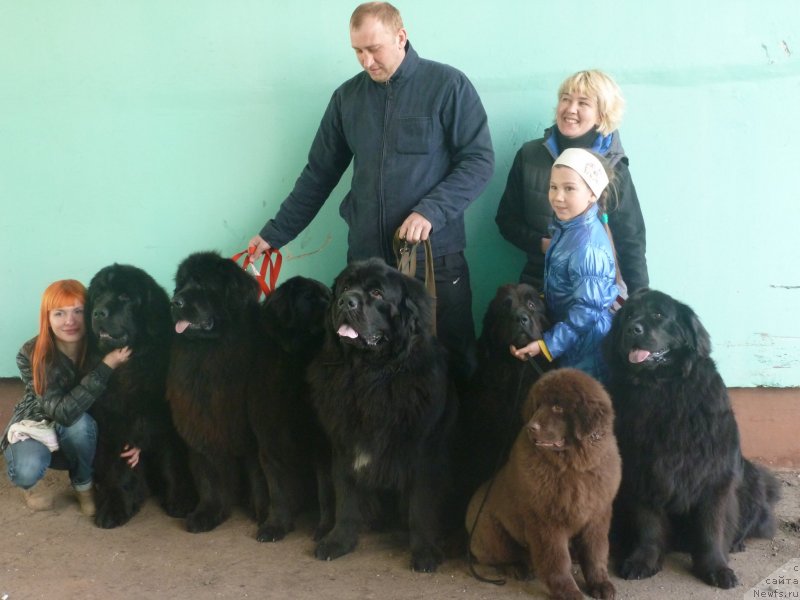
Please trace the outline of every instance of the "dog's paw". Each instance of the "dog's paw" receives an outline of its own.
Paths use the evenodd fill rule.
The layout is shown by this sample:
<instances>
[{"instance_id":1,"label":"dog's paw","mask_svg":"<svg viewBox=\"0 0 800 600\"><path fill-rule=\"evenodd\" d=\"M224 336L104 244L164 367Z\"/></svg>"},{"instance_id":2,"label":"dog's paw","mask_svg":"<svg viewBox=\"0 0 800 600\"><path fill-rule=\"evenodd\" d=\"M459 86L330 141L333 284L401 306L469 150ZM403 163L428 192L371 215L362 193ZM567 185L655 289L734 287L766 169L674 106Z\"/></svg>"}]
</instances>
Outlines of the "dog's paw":
<instances>
[{"instance_id":1,"label":"dog's paw","mask_svg":"<svg viewBox=\"0 0 800 600\"><path fill-rule=\"evenodd\" d=\"M196 505L196 501L185 498L166 498L162 504L162 508L168 516L175 518L185 518L189 515Z\"/></svg>"},{"instance_id":2,"label":"dog's paw","mask_svg":"<svg viewBox=\"0 0 800 600\"><path fill-rule=\"evenodd\" d=\"M587 593L589 596L603 600L614 600L616 596L616 590L614 586L609 580L588 584Z\"/></svg>"},{"instance_id":3,"label":"dog's paw","mask_svg":"<svg viewBox=\"0 0 800 600\"><path fill-rule=\"evenodd\" d=\"M126 501L125 495L120 493L107 495L103 493L97 501L97 506L94 521L98 527L106 529L116 528L127 523L138 510L138 506L135 506L132 502Z\"/></svg>"},{"instance_id":4,"label":"dog's paw","mask_svg":"<svg viewBox=\"0 0 800 600\"><path fill-rule=\"evenodd\" d=\"M293 529L290 527L288 528L280 525L265 523L259 527L256 537L258 542L276 542L281 540Z\"/></svg>"},{"instance_id":5,"label":"dog's paw","mask_svg":"<svg viewBox=\"0 0 800 600\"><path fill-rule=\"evenodd\" d=\"M709 585L723 589L730 589L738 586L738 580L733 570L726 566L713 568L703 569L696 569L697 576Z\"/></svg>"},{"instance_id":6,"label":"dog's paw","mask_svg":"<svg viewBox=\"0 0 800 600\"><path fill-rule=\"evenodd\" d=\"M332 531L334 524L332 520L320 519L314 531L313 538L314 542L318 542L323 539L326 535Z\"/></svg>"},{"instance_id":7,"label":"dog's paw","mask_svg":"<svg viewBox=\"0 0 800 600\"><path fill-rule=\"evenodd\" d=\"M561 590L550 590L549 598L553 600L583 600L584 596L582 592L576 587L574 589L570 588L565 589Z\"/></svg>"},{"instance_id":8,"label":"dog's paw","mask_svg":"<svg viewBox=\"0 0 800 600\"><path fill-rule=\"evenodd\" d=\"M731 553L738 553L742 552L746 550L746 545L743 539L732 543L731 547L729 551Z\"/></svg>"},{"instance_id":9,"label":"dog's paw","mask_svg":"<svg viewBox=\"0 0 800 600\"><path fill-rule=\"evenodd\" d=\"M425 548L412 552L412 560L411 567L413 571L429 573L435 572L442 559L441 555L434 548Z\"/></svg>"},{"instance_id":10,"label":"dog's paw","mask_svg":"<svg viewBox=\"0 0 800 600\"><path fill-rule=\"evenodd\" d=\"M98 509L94 518L96 526L106 529L116 528L128 522L133 515L123 506L112 504L108 504Z\"/></svg>"},{"instance_id":11,"label":"dog's paw","mask_svg":"<svg viewBox=\"0 0 800 600\"><path fill-rule=\"evenodd\" d=\"M351 552L355 547L357 543L357 536L336 536L335 532L331 532L318 543L315 550L315 557L320 560L333 560Z\"/></svg>"},{"instance_id":12,"label":"dog's paw","mask_svg":"<svg viewBox=\"0 0 800 600\"><path fill-rule=\"evenodd\" d=\"M636 580L645 579L653 576L661 570L661 564L652 564L646 561L632 557L624 561L620 568L620 575L623 579L630 580Z\"/></svg>"},{"instance_id":13,"label":"dog's paw","mask_svg":"<svg viewBox=\"0 0 800 600\"><path fill-rule=\"evenodd\" d=\"M186 517L186 530L191 533L198 533L211 531L227 518L221 511L208 509L202 510L197 509Z\"/></svg>"}]
</instances>

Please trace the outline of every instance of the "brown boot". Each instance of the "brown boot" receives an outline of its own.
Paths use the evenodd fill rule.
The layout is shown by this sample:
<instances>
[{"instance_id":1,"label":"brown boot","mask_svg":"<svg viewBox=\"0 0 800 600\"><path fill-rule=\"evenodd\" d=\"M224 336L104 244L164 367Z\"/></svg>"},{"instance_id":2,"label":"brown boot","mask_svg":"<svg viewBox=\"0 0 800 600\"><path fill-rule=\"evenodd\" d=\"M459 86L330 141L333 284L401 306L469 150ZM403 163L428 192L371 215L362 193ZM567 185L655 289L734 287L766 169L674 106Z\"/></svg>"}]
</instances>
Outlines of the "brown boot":
<instances>
[{"instance_id":1,"label":"brown boot","mask_svg":"<svg viewBox=\"0 0 800 600\"><path fill-rule=\"evenodd\" d=\"M87 517L91 517L95 515L96 509L93 496L93 489L92 488L82 491L75 491L80 507L81 513Z\"/></svg>"},{"instance_id":2,"label":"brown boot","mask_svg":"<svg viewBox=\"0 0 800 600\"><path fill-rule=\"evenodd\" d=\"M52 494L42 486L44 484L38 484L28 489L23 491L23 497L28 508L35 511L41 511L50 510L53 508L54 498Z\"/></svg>"}]
</instances>

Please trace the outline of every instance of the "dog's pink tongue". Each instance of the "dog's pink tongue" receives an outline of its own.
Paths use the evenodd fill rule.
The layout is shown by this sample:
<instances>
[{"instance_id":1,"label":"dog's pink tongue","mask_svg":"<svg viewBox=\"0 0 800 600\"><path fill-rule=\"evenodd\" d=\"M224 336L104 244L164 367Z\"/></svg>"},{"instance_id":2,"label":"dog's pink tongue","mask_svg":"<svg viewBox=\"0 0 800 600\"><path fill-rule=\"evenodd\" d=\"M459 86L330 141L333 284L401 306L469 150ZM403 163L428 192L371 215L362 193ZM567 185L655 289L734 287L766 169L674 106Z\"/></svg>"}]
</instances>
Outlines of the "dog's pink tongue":
<instances>
[{"instance_id":1,"label":"dog's pink tongue","mask_svg":"<svg viewBox=\"0 0 800 600\"><path fill-rule=\"evenodd\" d=\"M638 364L645 361L651 354L649 351L641 349L635 349L630 351L629 356L629 362Z\"/></svg>"},{"instance_id":2,"label":"dog's pink tongue","mask_svg":"<svg viewBox=\"0 0 800 600\"><path fill-rule=\"evenodd\" d=\"M339 336L351 338L355 339L359 336L356 331L350 326L346 324L340 326L337 332Z\"/></svg>"},{"instance_id":3,"label":"dog's pink tongue","mask_svg":"<svg viewBox=\"0 0 800 600\"><path fill-rule=\"evenodd\" d=\"M179 334L183 333L189 326L191 322L184 320L182 320L175 323L175 331Z\"/></svg>"}]
</instances>

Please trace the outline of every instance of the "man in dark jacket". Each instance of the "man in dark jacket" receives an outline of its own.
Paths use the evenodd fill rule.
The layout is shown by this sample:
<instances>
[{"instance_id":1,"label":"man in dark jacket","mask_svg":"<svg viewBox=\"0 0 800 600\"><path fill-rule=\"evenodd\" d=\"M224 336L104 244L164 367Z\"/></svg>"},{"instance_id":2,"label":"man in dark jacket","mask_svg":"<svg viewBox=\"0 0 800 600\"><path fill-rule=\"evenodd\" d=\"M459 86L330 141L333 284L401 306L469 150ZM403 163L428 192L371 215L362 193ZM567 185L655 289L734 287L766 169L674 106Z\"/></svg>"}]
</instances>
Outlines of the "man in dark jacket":
<instances>
[{"instance_id":1,"label":"man in dark jacket","mask_svg":"<svg viewBox=\"0 0 800 600\"><path fill-rule=\"evenodd\" d=\"M462 73L452 67L420 58L410 44L398 10L386 2L370 2L357 7L350 20L351 43L364 70L338 88L330 100L309 153L307 165L277 213L250 242L251 254L256 257L273 247L278 248L294 239L313 219L353 159L352 185L339 210L348 227L348 261L377 256L394 265L392 242L394 231L412 243L430 238L435 259L438 336L450 352L457 377L464 377L471 369L471 353L474 339L469 272L463 252L466 244L464 211L485 187L493 171L494 158L486 114L474 87ZM422 275L424 261L419 261L418 276Z\"/></svg>"}]
</instances>

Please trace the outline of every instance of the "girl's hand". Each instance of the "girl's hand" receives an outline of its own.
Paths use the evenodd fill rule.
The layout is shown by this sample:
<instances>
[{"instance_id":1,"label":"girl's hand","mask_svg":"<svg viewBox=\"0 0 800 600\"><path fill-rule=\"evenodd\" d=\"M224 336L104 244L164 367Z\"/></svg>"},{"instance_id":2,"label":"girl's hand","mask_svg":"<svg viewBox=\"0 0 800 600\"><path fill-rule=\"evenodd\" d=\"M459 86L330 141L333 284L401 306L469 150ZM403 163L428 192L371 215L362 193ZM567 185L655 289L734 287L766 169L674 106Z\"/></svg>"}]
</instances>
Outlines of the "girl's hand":
<instances>
[{"instance_id":1,"label":"girl's hand","mask_svg":"<svg viewBox=\"0 0 800 600\"><path fill-rule=\"evenodd\" d=\"M534 341L529 344L519 349L512 345L510 347L510 353L516 358L520 360L525 361L538 355L541 353L541 348L538 341Z\"/></svg>"},{"instance_id":2,"label":"girl's hand","mask_svg":"<svg viewBox=\"0 0 800 600\"><path fill-rule=\"evenodd\" d=\"M140 448L136 447L130 447L127 443L124 447L123 451L120 455L127 463L130 468L134 468L138 464L140 455Z\"/></svg>"},{"instance_id":3,"label":"girl's hand","mask_svg":"<svg viewBox=\"0 0 800 600\"><path fill-rule=\"evenodd\" d=\"M130 358L132 351L129 347L125 346L125 347L113 350L106 355L103 359L103 362L108 366L113 369L126 362Z\"/></svg>"}]
</instances>

